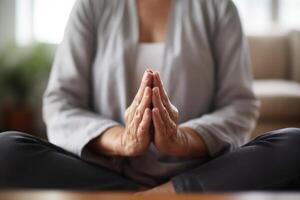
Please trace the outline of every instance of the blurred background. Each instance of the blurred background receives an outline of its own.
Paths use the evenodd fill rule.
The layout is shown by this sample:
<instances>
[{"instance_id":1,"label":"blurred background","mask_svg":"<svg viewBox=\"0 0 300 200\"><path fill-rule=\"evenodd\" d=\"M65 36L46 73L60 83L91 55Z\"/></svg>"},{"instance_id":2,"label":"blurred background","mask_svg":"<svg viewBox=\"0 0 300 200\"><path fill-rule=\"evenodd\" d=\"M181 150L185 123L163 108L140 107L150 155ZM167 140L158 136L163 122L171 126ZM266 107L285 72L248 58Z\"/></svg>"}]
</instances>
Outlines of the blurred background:
<instances>
[{"instance_id":1,"label":"blurred background","mask_svg":"<svg viewBox=\"0 0 300 200\"><path fill-rule=\"evenodd\" d=\"M45 127L42 121L41 113L42 99L43 92L46 86L56 47L62 39L65 25L75 0L0 0L0 132L8 130L15 130L24 131L40 137L45 137ZM234 0L240 13L244 29L249 42L255 80L254 89L262 102L261 115L258 125L252 136L269 130L286 127L300 127L300 9L300 0Z\"/></svg>"}]
</instances>

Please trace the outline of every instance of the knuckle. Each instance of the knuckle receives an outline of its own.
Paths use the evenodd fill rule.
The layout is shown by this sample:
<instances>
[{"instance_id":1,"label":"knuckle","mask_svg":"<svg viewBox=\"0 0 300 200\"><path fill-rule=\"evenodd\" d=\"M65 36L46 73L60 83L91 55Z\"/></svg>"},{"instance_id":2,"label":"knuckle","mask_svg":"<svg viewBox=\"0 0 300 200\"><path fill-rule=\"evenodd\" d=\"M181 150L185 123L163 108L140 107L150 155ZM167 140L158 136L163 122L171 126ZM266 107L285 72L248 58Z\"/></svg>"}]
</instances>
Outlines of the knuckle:
<instances>
[{"instance_id":1,"label":"knuckle","mask_svg":"<svg viewBox=\"0 0 300 200\"><path fill-rule=\"evenodd\" d=\"M129 131L128 130L129 134L133 129L134 125L134 122L130 122L132 123L129 123L128 127Z\"/></svg>"},{"instance_id":2,"label":"knuckle","mask_svg":"<svg viewBox=\"0 0 300 200\"><path fill-rule=\"evenodd\" d=\"M124 114L125 121L126 120L128 120L129 116L129 110L127 108Z\"/></svg>"},{"instance_id":3,"label":"knuckle","mask_svg":"<svg viewBox=\"0 0 300 200\"><path fill-rule=\"evenodd\" d=\"M124 118L126 122L130 119L129 118L128 115L125 115Z\"/></svg>"},{"instance_id":4,"label":"knuckle","mask_svg":"<svg viewBox=\"0 0 300 200\"><path fill-rule=\"evenodd\" d=\"M171 126L172 130L175 131L177 130L177 125L173 122L172 121Z\"/></svg>"},{"instance_id":5,"label":"knuckle","mask_svg":"<svg viewBox=\"0 0 300 200\"><path fill-rule=\"evenodd\" d=\"M128 107L125 111L125 115L128 115L130 111L130 108L132 107Z\"/></svg>"},{"instance_id":6,"label":"knuckle","mask_svg":"<svg viewBox=\"0 0 300 200\"><path fill-rule=\"evenodd\" d=\"M166 109L164 107L163 109L163 113L166 118L168 115L168 113Z\"/></svg>"},{"instance_id":7,"label":"knuckle","mask_svg":"<svg viewBox=\"0 0 300 200\"><path fill-rule=\"evenodd\" d=\"M141 117L142 112L141 109L142 108L137 108L136 112L135 113L136 117Z\"/></svg>"},{"instance_id":8,"label":"knuckle","mask_svg":"<svg viewBox=\"0 0 300 200\"><path fill-rule=\"evenodd\" d=\"M141 116L141 115L137 114L136 116L135 114L135 118L136 124L139 120L140 122Z\"/></svg>"},{"instance_id":9,"label":"knuckle","mask_svg":"<svg viewBox=\"0 0 300 200\"><path fill-rule=\"evenodd\" d=\"M138 98L136 98L135 102L134 102L137 107L141 102L142 101Z\"/></svg>"},{"instance_id":10,"label":"knuckle","mask_svg":"<svg viewBox=\"0 0 300 200\"><path fill-rule=\"evenodd\" d=\"M140 135L144 133L145 131L145 127L144 126L140 126L138 130L138 132Z\"/></svg>"},{"instance_id":11,"label":"knuckle","mask_svg":"<svg viewBox=\"0 0 300 200\"><path fill-rule=\"evenodd\" d=\"M171 105L172 110L176 113L178 113L178 109L173 105Z\"/></svg>"},{"instance_id":12,"label":"knuckle","mask_svg":"<svg viewBox=\"0 0 300 200\"><path fill-rule=\"evenodd\" d=\"M162 100L164 105L167 105L169 103L164 99Z\"/></svg>"}]
</instances>

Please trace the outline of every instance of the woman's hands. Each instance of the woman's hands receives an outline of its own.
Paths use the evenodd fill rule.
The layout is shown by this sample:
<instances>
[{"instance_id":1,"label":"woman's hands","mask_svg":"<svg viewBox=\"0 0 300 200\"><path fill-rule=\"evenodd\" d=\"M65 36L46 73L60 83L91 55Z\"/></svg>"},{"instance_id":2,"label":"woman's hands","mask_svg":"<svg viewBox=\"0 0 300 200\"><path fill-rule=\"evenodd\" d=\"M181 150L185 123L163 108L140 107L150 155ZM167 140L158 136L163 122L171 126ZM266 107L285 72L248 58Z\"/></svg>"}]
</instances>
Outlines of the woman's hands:
<instances>
[{"instance_id":1,"label":"woman's hands","mask_svg":"<svg viewBox=\"0 0 300 200\"><path fill-rule=\"evenodd\" d=\"M150 111L152 93L151 88L153 79L152 76L152 71L147 70L144 74L140 87L137 94L132 103L125 112L125 125L126 125L124 133L120 137L120 145L121 149L120 154L127 156L134 156L139 155L145 152L148 148L150 144L150 133L149 131L151 123L151 109Z\"/></svg>"},{"instance_id":2,"label":"woman's hands","mask_svg":"<svg viewBox=\"0 0 300 200\"><path fill-rule=\"evenodd\" d=\"M172 105L167 95L160 77L156 71L153 75L154 82L154 86L152 96L153 107L152 112L152 118L154 126L154 133L155 131L154 139L154 143L157 148L161 153L169 155L178 155L182 154L180 146L185 146L186 142L185 136L179 133L177 124L178 118L178 111L176 107Z\"/></svg>"},{"instance_id":3,"label":"woman's hands","mask_svg":"<svg viewBox=\"0 0 300 200\"><path fill-rule=\"evenodd\" d=\"M149 147L152 138L150 128L153 123L154 130L154 137L152 142L154 143L159 152L165 155L180 156L203 156L207 154L207 149L202 139L196 131L186 127L179 127L177 123L179 116L177 108L171 103L165 90L159 74L158 72L152 72L151 70L147 70L144 74L140 87L131 105L125 110L125 126L117 126L107 130L104 134L93 140L90 145L96 152L108 155L135 156L143 154Z\"/></svg>"},{"instance_id":4,"label":"woman's hands","mask_svg":"<svg viewBox=\"0 0 300 200\"><path fill-rule=\"evenodd\" d=\"M195 157L204 156L207 154L207 150L203 140L198 133L191 129L186 127L179 127L177 124L179 116L178 109L171 103L165 90L162 81L158 72L153 72L153 83L154 87L152 90L152 101L153 105L152 114L152 119L154 126L154 143L159 152L166 155L179 156L197 156Z\"/></svg>"},{"instance_id":5,"label":"woman's hands","mask_svg":"<svg viewBox=\"0 0 300 200\"><path fill-rule=\"evenodd\" d=\"M132 103L125 112L125 126L115 126L109 129L89 143L87 146L95 152L101 154L113 156L136 156L141 154L145 152L148 148L150 144L150 134L149 130L152 122L151 116L151 112L150 108L152 99L152 93L151 88L153 83L152 72L153 71L147 70L144 74L141 84L137 93Z\"/></svg>"}]
</instances>

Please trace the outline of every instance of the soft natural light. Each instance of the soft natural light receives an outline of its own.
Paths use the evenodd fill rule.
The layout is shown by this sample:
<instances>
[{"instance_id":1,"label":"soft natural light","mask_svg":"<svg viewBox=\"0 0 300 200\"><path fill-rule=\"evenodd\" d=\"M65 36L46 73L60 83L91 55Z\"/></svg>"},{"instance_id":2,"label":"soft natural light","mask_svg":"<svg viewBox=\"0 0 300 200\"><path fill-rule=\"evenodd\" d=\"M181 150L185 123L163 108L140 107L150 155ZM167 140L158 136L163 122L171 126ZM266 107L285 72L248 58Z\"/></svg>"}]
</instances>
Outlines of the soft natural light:
<instances>
[{"instance_id":1,"label":"soft natural light","mask_svg":"<svg viewBox=\"0 0 300 200\"><path fill-rule=\"evenodd\" d=\"M265 33L263 32L269 31L272 27L272 9L271 11L272 0L233 0L237 7L239 11L240 15L244 28L247 33L254 34Z\"/></svg>"},{"instance_id":2,"label":"soft natural light","mask_svg":"<svg viewBox=\"0 0 300 200\"><path fill-rule=\"evenodd\" d=\"M62 40L65 27L72 8L76 0L16 0L17 16L16 38L18 44L27 44L33 41L58 44ZM233 0L239 11L245 32L248 34L263 34L273 32L277 29L285 30L300 29L300 0ZM274 19L274 2L278 2L278 10L276 10L276 16Z\"/></svg>"},{"instance_id":3,"label":"soft natural light","mask_svg":"<svg viewBox=\"0 0 300 200\"><path fill-rule=\"evenodd\" d=\"M16 40L17 44L22 45L27 45L31 43L33 39L32 32L33 31L32 24L32 0L17 0L16 3Z\"/></svg>"},{"instance_id":4,"label":"soft natural light","mask_svg":"<svg viewBox=\"0 0 300 200\"><path fill-rule=\"evenodd\" d=\"M75 1L76 0L35 0L34 7L33 23L34 31L34 37L37 41L41 41L51 43L59 43L62 39L64 31L65 26L67 22L69 15Z\"/></svg>"},{"instance_id":5,"label":"soft natural light","mask_svg":"<svg viewBox=\"0 0 300 200\"><path fill-rule=\"evenodd\" d=\"M280 0L279 9L280 7L279 14L279 18L280 26L285 29L300 29L300 0Z\"/></svg>"}]
</instances>

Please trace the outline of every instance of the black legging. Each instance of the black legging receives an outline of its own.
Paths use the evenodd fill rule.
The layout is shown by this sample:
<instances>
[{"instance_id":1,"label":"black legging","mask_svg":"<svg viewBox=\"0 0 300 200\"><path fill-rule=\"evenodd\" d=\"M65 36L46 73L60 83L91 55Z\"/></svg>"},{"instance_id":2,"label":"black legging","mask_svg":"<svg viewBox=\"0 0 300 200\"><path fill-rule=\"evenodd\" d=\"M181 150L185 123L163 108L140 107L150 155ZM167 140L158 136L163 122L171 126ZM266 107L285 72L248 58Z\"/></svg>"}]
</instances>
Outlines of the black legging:
<instances>
[{"instance_id":1,"label":"black legging","mask_svg":"<svg viewBox=\"0 0 300 200\"><path fill-rule=\"evenodd\" d=\"M223 155L209 161L192 170L188 171L173 178L171 180L177 192L217 192L238 191L261 190L300 190L300 129L290 128L271 132L258 137L235 151ZM0 189L18 189L22 188L39 189L68 189L91 190L127 190L136 191L139 187L137 183L125 177L107 169L92 164L84 161L78 157L52 144L29 135L16 132L6 132L0 134Z\"/></svg>"}]
</instances>

